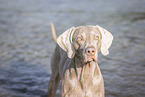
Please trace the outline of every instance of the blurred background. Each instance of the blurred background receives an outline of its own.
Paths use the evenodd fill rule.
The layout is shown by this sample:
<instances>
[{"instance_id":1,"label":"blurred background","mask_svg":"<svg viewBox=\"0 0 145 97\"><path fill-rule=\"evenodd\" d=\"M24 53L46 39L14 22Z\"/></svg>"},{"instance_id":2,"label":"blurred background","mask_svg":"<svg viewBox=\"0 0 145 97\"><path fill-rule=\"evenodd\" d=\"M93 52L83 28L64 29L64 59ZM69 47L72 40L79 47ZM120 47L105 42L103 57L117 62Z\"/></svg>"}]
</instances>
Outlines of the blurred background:
<instances>
[{"instance_id":1,"label":"blurred background","mask_svg":"<svg viewBox=\"0 0 145 97\"><path fill-rule=\"evenodd\" d=\"M110 31L114 35L114 40L112 45L110 49L110 54L107 56L103 56L100 52L99 57L99 63L104 79L105 83L106 97L145 97L145 0L0 0L0 97L47 97L47 92L48 82L51 74L50 65L50 59L55 48L55 44L52 38L50 28L50 22L54 23L56 30L58 36L66 30L73 26L92 25L99 25ZM57 97L60 97L60 85L57 91Z\"/></svg>"}]
</instances>

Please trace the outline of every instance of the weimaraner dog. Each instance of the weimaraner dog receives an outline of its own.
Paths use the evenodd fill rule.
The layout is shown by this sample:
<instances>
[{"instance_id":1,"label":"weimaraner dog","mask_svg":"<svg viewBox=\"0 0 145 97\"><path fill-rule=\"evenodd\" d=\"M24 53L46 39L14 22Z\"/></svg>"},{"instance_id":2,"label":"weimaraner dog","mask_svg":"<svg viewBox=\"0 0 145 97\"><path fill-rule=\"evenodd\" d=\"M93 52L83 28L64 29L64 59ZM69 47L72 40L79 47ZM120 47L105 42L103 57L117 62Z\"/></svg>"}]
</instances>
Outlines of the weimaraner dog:
<instances>
[{"instance_id":1,"label":"weimaraner dog","mask_svg":"<svg viewBox=\"0 0 145 97\"><path fill-rule=\"evenodd\" d=\"M54 24L51 24L52 34L53 38L57 44L51 60L51 64L52 74L49 82L48 89L48 97L54 97L60 80L61 78L61 96L64 97L104 97L104 83L103 78L101 72L97 63L98 59L98 54L100 50L103 55L105 55L110 54L108 50L112 43L113 39L113 37L111 33L103 28L97 25L98 26L87 26L73 27L69 29L62 34L57 38L56 37L55 29L53 25Z\"/></svg>"}]
</instances>

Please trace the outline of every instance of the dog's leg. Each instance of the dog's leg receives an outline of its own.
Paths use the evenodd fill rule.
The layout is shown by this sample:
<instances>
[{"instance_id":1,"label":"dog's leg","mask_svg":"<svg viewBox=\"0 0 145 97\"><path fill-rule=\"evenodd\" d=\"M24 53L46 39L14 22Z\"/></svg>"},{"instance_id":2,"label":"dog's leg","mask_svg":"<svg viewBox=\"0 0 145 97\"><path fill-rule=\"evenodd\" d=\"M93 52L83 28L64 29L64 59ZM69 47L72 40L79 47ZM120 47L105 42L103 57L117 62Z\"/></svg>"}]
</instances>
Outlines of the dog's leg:
<instances>
[{"instance_id":1,"label":"dog's leg","mask_svg":"<svg viewBox=\"0 0 145 97\"><path fill-rule=\"evenodd\" d=\"M57 87L59 83L60 80L59 69L60 55L58 46L57 46L54 53L53 54L51 61L51 65L52 73L51 77L49 81L48 88L48 97L54 97L55 93L57 89Z\"/></svg>"}]
</instances>

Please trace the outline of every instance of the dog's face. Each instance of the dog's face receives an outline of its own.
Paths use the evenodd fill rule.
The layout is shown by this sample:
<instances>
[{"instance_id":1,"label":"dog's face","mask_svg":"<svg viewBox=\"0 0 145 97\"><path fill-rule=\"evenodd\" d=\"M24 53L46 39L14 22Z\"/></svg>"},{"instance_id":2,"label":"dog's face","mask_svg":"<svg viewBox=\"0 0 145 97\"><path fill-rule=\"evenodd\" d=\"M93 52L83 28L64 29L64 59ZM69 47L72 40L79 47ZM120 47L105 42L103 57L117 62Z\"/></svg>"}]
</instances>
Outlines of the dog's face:
<instances>
[{"instance_id":1,"label":"dog's face","mask_svg":"<svg viewBox=\"0 0 145 97\"><path fill-rule=\"evenodd\" d=\"M60 47L65 51L66 51L69 58L73 58L75 55L80 57L83 62L86 63L93 61L97 62L98 58L98 54L101 49L102 54L105 55L109 54L109 52L108 50L111 45L113 38L112 34L103 28L99 26L82 26L75 28L73 27L64 32L63 34L58 37L57 42Z\"/></svg>"},{"instance_id":2,"label":"dog's face","mask_svg":"<svg viewBox=\"0 0 145 97\"><path fill-rule=\"evenodd\" d=\"M93 61L97 62L98 58L98 54L100 50L101 46L101 41L102 37L100 32L98 30L96 26L89 26L83 27L84 26L76 28L72 37L72 40L73 46L75 50L77 56L81 57L81 60L85 63L87 63Z\"/></svg>"}]
</instances>

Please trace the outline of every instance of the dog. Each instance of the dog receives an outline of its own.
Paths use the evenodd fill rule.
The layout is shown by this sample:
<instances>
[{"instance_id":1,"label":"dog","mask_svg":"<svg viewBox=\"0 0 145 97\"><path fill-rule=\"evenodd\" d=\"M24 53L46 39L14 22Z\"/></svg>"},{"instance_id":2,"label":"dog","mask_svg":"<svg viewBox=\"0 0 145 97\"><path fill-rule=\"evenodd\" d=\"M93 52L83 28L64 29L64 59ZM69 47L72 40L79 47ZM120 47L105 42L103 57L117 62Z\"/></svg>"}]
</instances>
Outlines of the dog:
<instances>
[{"instance_id":1,"label":"dog","mask_svg":"<svg viewBox=\"0 0 145 97\"><path fill-rule=\"evenodd\" d=\"M102 55L107 55L109 54L109 50L108 50L111 45L113 40L113 36L110 32L103 28L97 25L95 26L85 26L73 27L67 30L57 38L56 35L54 26L51 22L51 26L52 34L54 40L57 44L55 50L51 59L51 65L52 73L48 86L48 97L54 97L60 80L61 80L61 96L64 97L103 97L105 96L104 89L104 83L102 75L99 67L97 63L98 59L98 54L101 50Z\"/></svg>"}]
</instances>

